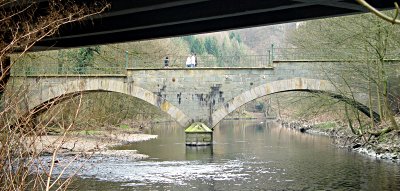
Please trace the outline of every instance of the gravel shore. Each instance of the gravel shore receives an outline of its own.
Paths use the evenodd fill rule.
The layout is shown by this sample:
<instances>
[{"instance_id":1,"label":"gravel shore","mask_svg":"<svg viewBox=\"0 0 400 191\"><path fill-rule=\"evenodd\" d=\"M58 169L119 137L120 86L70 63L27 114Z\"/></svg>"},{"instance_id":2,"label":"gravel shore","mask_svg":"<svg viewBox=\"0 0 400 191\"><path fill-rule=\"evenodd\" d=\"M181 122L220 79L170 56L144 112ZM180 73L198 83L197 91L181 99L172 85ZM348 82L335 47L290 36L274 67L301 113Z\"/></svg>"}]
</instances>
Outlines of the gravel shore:
<instances>
[{"instance_id":1,"label":"gravel shore","mask_svg":"<svg viewBox=\"0 0 400 191\"><path fill-rule=\"evenodd\" d=\"M35 141L36 149L42 155L52 155L55 151L59 155L67 155L84 154L88 154L96 156L100 155L104 156L117 157L127 157L131 159L143 159L149 157L146 155L140 154L135 150L120 151L114 150L110 150L111 147L129 143L145 141L157 138L157 135L141 134L119 133L121 134L110 134L88 135L69 135L63 136L59 135L55 136L42 136Z\"/></svg>"}]
</instances>

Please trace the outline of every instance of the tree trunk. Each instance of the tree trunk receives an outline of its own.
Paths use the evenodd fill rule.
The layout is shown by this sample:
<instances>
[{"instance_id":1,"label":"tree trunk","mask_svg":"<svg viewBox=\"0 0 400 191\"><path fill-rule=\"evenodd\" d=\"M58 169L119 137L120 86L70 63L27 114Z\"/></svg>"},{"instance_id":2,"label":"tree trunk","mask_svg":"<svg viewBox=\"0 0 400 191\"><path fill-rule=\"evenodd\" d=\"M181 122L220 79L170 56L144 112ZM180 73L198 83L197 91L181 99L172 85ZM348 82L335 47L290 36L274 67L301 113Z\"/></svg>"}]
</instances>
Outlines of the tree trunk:
<instances>
[{"instance_id":1,"label":"tree trunk","mask_svg":"<svg viewBox=\"0 0 400 191\"><path fill-rule=\"evenodd\" d=\"M11 60L10 57L5 57L4 59L0 61L1 62L0 65L0 99L1 97L2 96L5 89L7 83L10 77L11 64Z\"/></svg>"},{"instance_id":2,"label":"tree trunk","mask_svg":"<svg viewBox=\"0 0 400 191\"><path fill-rule=\"evenodd\" d=\"M373 115L373 111L372 107L373 109L372 98L372 89L371 85L372 87L371 80L371 73L370 62L368 62L368 91L369 108L370 117L371 121L371 128L375 127L375 123Z\"/></svg>"}]
</instances>

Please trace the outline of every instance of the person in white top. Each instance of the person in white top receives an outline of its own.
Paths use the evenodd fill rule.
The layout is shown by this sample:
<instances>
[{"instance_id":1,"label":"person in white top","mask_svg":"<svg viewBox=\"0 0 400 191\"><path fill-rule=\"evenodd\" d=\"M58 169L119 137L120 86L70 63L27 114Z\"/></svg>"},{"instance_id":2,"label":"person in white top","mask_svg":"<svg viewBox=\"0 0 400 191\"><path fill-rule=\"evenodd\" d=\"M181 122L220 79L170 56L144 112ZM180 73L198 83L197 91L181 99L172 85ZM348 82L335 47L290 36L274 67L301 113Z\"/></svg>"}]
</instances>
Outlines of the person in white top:
<instances>
[{"instance_id":1,"label":"person in white top","mask_svg":"<svg viewBox=\"0 0 400 191\"><path fill-rule=\"evenodd\" d=\"M186 67L191 67L191 56L190 54L187 58L186 63Z\"/></svg>"},{"instance_id":2,"label":"person in white top","mask_svg":"<svg viewBox=\"0 0 400 191\"><path fill-rule=\"evenodd\" d=\"M191 59L191 67L194 68L196 63L196 59L194 54L192 54Z\"/></svg>"}]
</instances>

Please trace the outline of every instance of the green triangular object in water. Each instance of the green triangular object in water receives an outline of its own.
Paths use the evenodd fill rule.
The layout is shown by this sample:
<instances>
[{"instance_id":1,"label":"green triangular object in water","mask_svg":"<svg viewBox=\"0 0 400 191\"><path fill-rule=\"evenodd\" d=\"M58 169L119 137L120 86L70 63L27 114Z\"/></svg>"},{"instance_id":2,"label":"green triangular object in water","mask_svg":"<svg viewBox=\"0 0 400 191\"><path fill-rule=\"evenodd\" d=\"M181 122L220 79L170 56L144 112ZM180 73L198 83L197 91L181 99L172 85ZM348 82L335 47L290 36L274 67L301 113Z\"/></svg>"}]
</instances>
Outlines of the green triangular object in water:
<instances>
[{"instance_id":1,"label":"green triangular object in water","mask_svg":"<svg viewBox=\"0 0 400 191\"><path fill-rule=\"evenodd\" d=\"M185 129L185 133L195 133L208 132L212 132L212 130L203 123L199 122L197 122L192 124L187 128Z\"/></svg>"}]
</instances>

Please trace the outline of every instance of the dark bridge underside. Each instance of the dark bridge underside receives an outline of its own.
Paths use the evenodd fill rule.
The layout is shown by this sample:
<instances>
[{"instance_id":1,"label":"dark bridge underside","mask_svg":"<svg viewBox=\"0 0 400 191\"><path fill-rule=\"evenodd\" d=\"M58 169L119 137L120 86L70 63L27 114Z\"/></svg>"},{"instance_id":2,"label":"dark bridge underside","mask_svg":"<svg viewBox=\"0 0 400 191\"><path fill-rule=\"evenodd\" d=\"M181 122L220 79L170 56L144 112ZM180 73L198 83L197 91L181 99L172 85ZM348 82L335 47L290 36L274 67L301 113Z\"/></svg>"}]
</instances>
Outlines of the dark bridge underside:
<instances>
[{"instance_id":1,"label":"dark bridge underside","mask_svg":"<svg viewBox=\"0 0 400 191\"><path fill-rule=\"evenodd\" d=\"M82 23L69 24L62 27L57 35L53 37L44 39L36 44L33 50L41 50L85 46L129 41L167 37L232 29L256 26L267 25L311 19L353 14L366 12L366 9L359 5L353 0L133 0L108 0L111 4L111 8L104 13ZM367 0L370 4L380 9L394 8L393 4L394 0ZM94 0L80 0L80 2L88 2Z\"/></svg>"}]
</instances>

